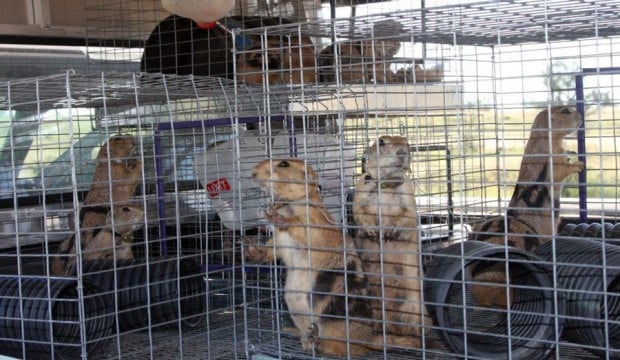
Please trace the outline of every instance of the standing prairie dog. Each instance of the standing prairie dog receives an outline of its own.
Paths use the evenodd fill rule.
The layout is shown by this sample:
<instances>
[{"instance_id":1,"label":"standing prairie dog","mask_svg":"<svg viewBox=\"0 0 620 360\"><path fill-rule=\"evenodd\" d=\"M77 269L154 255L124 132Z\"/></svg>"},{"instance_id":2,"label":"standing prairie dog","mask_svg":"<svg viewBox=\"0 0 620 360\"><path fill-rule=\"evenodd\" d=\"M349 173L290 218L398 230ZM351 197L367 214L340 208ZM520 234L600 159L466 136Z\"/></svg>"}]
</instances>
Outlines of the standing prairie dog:
<instances>
[{"instance_id":1,"label":"standing prairie dog","mask_svg":"<svg viewBox=\"0 0 620 360\"><path fill-rule=\"evenodd\" d=\"M81 252L83 260L106 259L113 259L116 252L116 259L133 259L133 253L130 246L133 241L133 233L144 225L144 211L139 207L131 205L120 205L114 207L107 212L105 224L88 243L82 242ZM71 251L61 252L53 259L52 266L52 274L60 276L70 274L70 268L75 264L76 257L70 255L75 253L75 247L71 247ZM68 244L74 244L75 238L75 233L65 240Z\"/></svg>"},{"instance_id":2,"label":"standing prairie dog","mask_svg":"<svg viewBox=\"0 0 620 360\"><path fill-rule=\"evenodd\" d=\"M410 154L408 141L405 137L383 135L367 149L367 160L363 167L363 171L356 185L353 207L353 217L356 224L359 228L358 237L366 238L408 241L418 244L418 223L414 187L412 182L407 176L410 169Z\"/></svg>"},{"instance_id":3,"label":"standing prairie dog","mask_svg":"<svg viewBox=\"0 0 620 360\"><path fill-rule=\"evenodd\" d=\"M475 227L471 239L484 241L496 244L507 244L514 247L531 251L550 240L560 224L559 208L563 182L568 176L582 171L585 165L582 161L570 162L567 150L563 146L563 141L566 136L576 131L581 121L581 115L573 108L566 106L555 106L548 110L543 110L536 117L533 123L530 136L526 145L520 167L517 183L507 209L506 217L502 216L493 218Z\"/></svg>"},{"instance_id":4,"label":"standing prairie dog","mask_svg":"<svg viewBox=\"0 0 620 360\"><path fill-rule=\"evenodd\" d=\"M99 150L96 160L96 164L92 179L90 188L80 210L80 223L77 227L81 232L81 243L86 246L93 238L97 229L105 225L107 213L113 205L126 203L134 193L142 176L142 162L136 154L137 140L131 135L114 135ZM58 254L75 254L75 236L69 236L60 244ZM56 257L52 264L52 273L59 276L67 272L61 257Z\"/></svg>"},{"instance_id":5,"label":"standing prairie dog","mask_svg":"<svg viewBox=\"0 0 620 360\"><path fill-rule=\"evenodd\" d=\"M530 251L551 240L560 223L559 208L563 182L568 176L582 171L585 165L582 161L570 162L567 151L563 146L563 138L577 130L581 122L581 115L573 108L566 106L555 106L539 112L533 123L528 141L525 148L516 185L505 216L494 217L476 226L470 236L471 240L478 240L500 245L506 245ZM504 264L481 269L474 268L471 275L475 281L501 283L504 287L482 286L472 286L471 291L481 304L488 306L498 306L505 308L507 303L505 286L507 282L504 272Z\"/></svg>"},{"instance_id":6,"label":"standing prairie dog","mask_svg":"<svg viewBox=\"0 0 620 360\"><path fill-rule=\"evenodd\" d=\"M422 333L421 323L430 325L430 318L426 318L421 293L421 271L419 260L418 220L413 182L407 176L410 166L409 144L405 137L384 135L378 138L367 150L367 160L357 185L353 206L353 219L359 228L356 242L365 271L368 275L371 293L375 298L372 303L374 320L387 320L385 327L388 333L420 337ZM383 324L377 321L376 326L380 328Z\"/></svg>"},{"instance_id":7,"label":"standing prairie dog","mask_svg":"<svg viewBox=\"0 0 620 360\"><path fill-rule=\"evenodd\" d=\"M83 241L88 242L94 233L93 228L99 227L105 224L107 211L100 211L99 209L127 202L135 192L142 175L142 162L137 153L137 142L135 137L131 135L114 135L100 149L96 158L97 162L89 191L82 205L80 229L83 233Z\"/></svg>"},{"instance_id":8,"label":"standing prairie dog","mask_svg":"<svg viewBox=\"0 0 620 360\"><path fill-rule=\"evenodd\" d=\"M274 159L261 161L253 169L252 176L255 181L273 194L275 204L266 211L266 216L274 226L274 235L264 246L250 245L246 247L248 261L270 262L277 258L287 267L284 299L305 351L311 351L313 346L321 354L333 356L360 356L372 349L379 350L391 345L421 347L420 338L388 335L384 338L381 333L375 332L371 323L372 311L367 295L367 279L362 270L361 262L352 239L347 236L331 217L324 205L319 192L317 174L301 159Z\"/></svg>"}]
</instances>

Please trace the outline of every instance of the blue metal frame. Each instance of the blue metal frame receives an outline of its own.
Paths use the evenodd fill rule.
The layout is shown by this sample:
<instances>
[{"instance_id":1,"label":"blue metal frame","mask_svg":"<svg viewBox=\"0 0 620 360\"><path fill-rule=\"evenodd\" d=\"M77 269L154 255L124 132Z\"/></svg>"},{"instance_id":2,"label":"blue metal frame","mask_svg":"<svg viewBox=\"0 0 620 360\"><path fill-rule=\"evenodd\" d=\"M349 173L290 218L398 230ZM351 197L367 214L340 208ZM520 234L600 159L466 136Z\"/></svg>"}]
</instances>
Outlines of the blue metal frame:
<instances>
[{"instance_id":1,"label":"blue metal frame","mask_svg":"<svg viewBox=\"0 0 620 360\"><path fill-rule=\"evenodd\" d=\"M586 76L599 75L607 75L620 74L620 67L607 67L605 68L583 68L580 74L575 76L575 82L576 104L577 111L581 113L583 120L579 127L577 134L579 160L586 164L585 124L585 102L583 78ZM587 193L586 189L587 171L587 165L579 175L579 219L580 223L586 223L588 218L587 213Z\"/></svg>"}]
</instances>

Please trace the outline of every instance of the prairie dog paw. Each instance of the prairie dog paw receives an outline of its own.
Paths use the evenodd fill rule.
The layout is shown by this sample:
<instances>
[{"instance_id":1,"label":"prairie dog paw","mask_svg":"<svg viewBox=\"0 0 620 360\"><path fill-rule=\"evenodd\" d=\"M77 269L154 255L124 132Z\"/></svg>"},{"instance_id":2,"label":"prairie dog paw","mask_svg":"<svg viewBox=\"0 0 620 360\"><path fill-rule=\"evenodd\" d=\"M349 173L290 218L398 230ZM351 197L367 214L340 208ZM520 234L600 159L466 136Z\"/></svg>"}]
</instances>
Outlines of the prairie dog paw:
<instances>
[{"instance_id":1,"label":"prairie dog paw","mask_svg":"<svg viewBox=\"0 0 620 360\"><path fill-rule=\"evenodd\" d=\"M580 161L577 161L577 162L573 164L578 168L578 172L580 172L584 170L585 169L585 165L584 162Z\"/></svg>"},{"instance_id":2,"label":"prairie dog paw","mask_svg":"<svg viewBox=\"0 0 620 360\"><path fill-rule=\"evenodd\" d=\"M287 223L286 219L283 215L278 212L278 208L273 206L272 206L265 209L265 218L275 225L280 225L285 224Z\"/></svg>"},{"instance_id":3,"label":"prairie dog paw","mask_svg":"<svg viewBox=\"0 0 620 360\"><path fill-rule=\"evenodd\" d=\"M385 241L398 240L401 234L401 231L398 229L389 229L384 232L383 237Z\"/></svg>"},{"instance_id":4,"label":"prairie dog paw","mask_svg":"<svg viewBox=\"0 0 620 360\"><path fill-rule=\"evenodd\" d=\"M317 341L315 340L318 340L319 334L319 329L316 323L311 323L309 327L308 340L309 340L313 343Z\"/></svg>"},{"instance_id":5,"label":"prairie dog paw","mask_svg":"<svg viewBox=\"0 0 620 360\"><path fill-rule=\"evenodd\" d=\"M278 208L272 205L265 208L264 207L263 214L265 218L269 218L273 216L278 213L277 212Z\"/></svg>"},{"instance_id":6,"label":"prairie dog paw","mask_svg":"<svg viewBox=\"0 0 620 360\"><path fill-rule=\"evenodd\" d=\"M366 229L360 231L360 237L364 238L373 239L378 238L379 236L379 231L377 231L377 229L370 228L366 228Z\"/></svg>"},{"instance_id":7,"label":"prairie dog paw","mask_svg":"<svg viewBox=\"0 0 620 360\"><path fill-rule=\"evenodd\" d=\"M246 260L252 262L263 262L268 256L268 250L263 246L258 243L258 237L254 236L245 236L240 239L244 246L243 245Z\"/></svg>"},{"instance_id":8,"label":"prairie dog paw","mask_svg":"<svg viewBox=\"0 0 620 360\"><path fill-rule=\"evenodd\" d=\"M268 252L264 247L254 246L247 246L245 249L245 256L247 261L254 262L265 262L268 257Z\"/></svg>"},{"instance_id":9,"label":"prairie dog paw","mask_svg":"<svg viewBox=\"0 0 620 360\"><path fill-rule=\"evenodd\" d=\"M311 323L309 327L308 328L308 332L302 336L301 340L303 349L307 352L311 351L313 346L316 345L317 342L319 338L319 331L318 327L315 323Z\"/></svg>"}]
</instances>

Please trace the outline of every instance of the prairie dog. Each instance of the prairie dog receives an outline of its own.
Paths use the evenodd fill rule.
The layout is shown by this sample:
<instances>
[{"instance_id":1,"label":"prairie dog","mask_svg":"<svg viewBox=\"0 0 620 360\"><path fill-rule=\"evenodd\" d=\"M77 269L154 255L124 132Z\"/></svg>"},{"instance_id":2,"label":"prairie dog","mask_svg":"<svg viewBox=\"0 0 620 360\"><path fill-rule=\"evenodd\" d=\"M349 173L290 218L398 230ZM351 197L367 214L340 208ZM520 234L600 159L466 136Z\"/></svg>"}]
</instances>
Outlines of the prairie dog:
<instances>
[{"instance_id":1,"label":"prairie dog","mask_svg":"<svg viewBox=\"0 0 620 360\"><path fill-rule=\"evenodd\" d=\"M334 45L328 46L319 53L319 78L321 82L335 82L340 73L340 80L345 84L366 82L368 79L363 62L364 60L361 53L361 49L355 43L349 42L343 42L338 47L338 53L339 65L337 70L334 60Z\"/></svg>"},{"instance_id":2,"label":"prairie dog","mask_svg":"<svg viewBox=\"0 0 620 360\"><path fill-rule=\"evenodd\" d=\"M372 310L367 295L367 280L353 242L334 221L324 206L318 188L318 178L313 169L302 160L294 159L275 159L261 161L253 168L252 177L259 185L272 191L275 204L266 211L266 216L274 226L274 235L263 247L252 245L248 246L246 255L250 261L270 262L276 257L287 267L284 298L301 340L304 350L309 351L314 347L321 354L333 356L360 356L372 349L383 349L384 344L414 347L421 347L420 339L387 335L384 340L382 334L374 332L371 324Z\"/></svg>"},{"instance_id":3,"label":"prairie dog","mask_svg":"<svg viewBox=\"0 0 620 360\"><path fill-rule=\"evenodd\" d=\"M335 70L334 53L334 45L328 46L320 53L319 62L322 69L321 81L334 82L339 71L343 83L356 83L373 81L377 83L391 83L397 80L396 74L390 69L391 61L401 48L401 41L389 38L396 34L404 34L405 30L400 22L390 19L374 22L372 31L367 38L362 40L341 42L339 46L339 55L338 60L339 70Z\"/></svg>"},{"instance_id":4,"label":"prairie dog","mask_svg":"<svg viewBox=\"0 0 620 360\"><path fill-rule=\"evenodd\" d=\"M81 232L81 242L86 245L95 235L96 230L105 225L107 213L112 205L126 203L134 193L142 176L142 162L136 154L137 141L132 135L114 135L100 149L96 159L97 163L94 171L90 188L80 210L80 223L78 227ZM68 236L59 246L58 253L63 254L75 254L75 236ZM60 257L55 257L52 264L52 275L63 275L66 271L65 265Z\"/></svg>"},{"instance_id":5,"label":"prairie dog","mask_svg":"<svg viewBox=\"0 0 620 360\"><path fill-rule=\"evenodd\" d=\"M82 242L81 248L84 260L103 259L109 259L114 257L114 252L116 247L116 259L129 259L133 258L133 253L131 249L131 244L133 241L133 232L141 228L144 224L143 216L144 212L140 207L129 205L121 205L109 210L106 216L106 221L104 225L92 239L87 243ZM67 252L62 252L53 259L52 266L52 274L60 276L68 274L68 270L75 264L75 256L69 256L76 253L73 245ZM64 241L70 244L74 244L75 240L75 233ZM59 255L64 253L66 256Z\"/></svg>"},{"instance_id":6,"label":"prairie dog","mask_svg":"<svg viewBox=\"0 0 620 360\"><path fill-rule=\"evenodd\" d=\"M425 69L420 66L421 65L416 64L415 66L406 68L401 68L395 73L396 79L399 83L420 83L437 82L442 80L444 76L443 66L437 66L433 68Z\"/></svg>"},{"instance_id":7,"label":"prairie dog","mask_svg":"<svg viewBox=\"0 0 620 360\"><path fill-rule=\"evenodd\" d=\"M321 81L332 82L336 81L337 74L340 73L340 78L343 83L360 83L372 81L379 83L389 83L397 81L397 75L390 68L389 62L393 55L390 54L397 52L400 47L400 42L388 41L384 41L363 40L360 42L344 42L339 45L339 69L335 70L334 57L334 46L331 45L322 50L319 55L319 65L321 68Z\"/></svg>"},{"instance_id":8,"label":"prairie dog","mask_svg":"<svg viewBox=\"0 0 620 360\"><path fill-rule=\"evenodd\" d=\"M430 324L430 318L425 316L421 293L421 271L419 257L418 221L413 183L407 176L410 164L409 144L405 137L383 135L371 144L367 152L367 161L364 167L364 171L357 183L353 207L353 217L356 225L361 227L355 240L362 260L362 265L369 278L370 292L375 298L372 302L374 320L388 320L385 325L387 333L420 337L422 332L421 323ZM383 325L380 321L375 324L379 331Z\"/></svg>"},{"instance_id":9,"label":"prairie dog","mask_svg":"<svg viewBox=\"0 0 620 360\"><path fill-rule=\"evenodd\" d=\"M410 154L408 140L404 137L383 135L370 145L367 151L367 160L363 167L363 171L356 185L353 207L353 217L356 225L360 227L357 237L366 238L372 238L377 240L381 237L387 240L398 240L418 243L418 223L414 187L412 181L407 177L410 167Z\"/></svg>"},{"instance_id":10,"label":"prairie dog","mask_svg":"<svg viewBox=\"0 0 620 360\"><path fill-rule=\"evenodd\" d=\"M144 223L144 212L140 207L128 205L116 206L107 213L106 218L106 224L95 236L91 241L82 248L83 260L106 259L133 259L133 253L131 248L133 241L133 233L143 227Z\"/></svg>"},{"instance_id":11,"label":"prairie dog","mask_svg":"<svg viewBox=\"0 0 620 360\"><path fill-rule=\"evenodd\" d=\"M367 64L366 67L370 76L370 80L374 80L378 83L394 83L397 79L396 73L390 69L390 61L400 49L401 45L400 41L392 40L378 40L380 39L370 40L367 39L360 41L359 46L362 56Z\"/></svg>"},{"instance_id":12,"label":"prairie dog","mask_svg":"<svg viewBox=\"0 0 620 360\"><path fill-rule=\"evenodd\" d=\"M110 206L127 202L135 192L142 175L142 160L136 155L137 147L137 140L131 135L114 135L100 149L96 158L97 162L89 191L82 204L80 229L82 230L83 241L88 242L94 235L94 228L104 225L106 220L107 211L101 211L100 206ZM89 210L90 206L94 210Z\"/></svg>"},{"instance_id":13,"label":"prairie dog","mask_svg":"<svg viewBox=\"0 0 620 360\"><path fill-rule=\"evenodd\" d=\"M267 49L263 50L260 46L255 47L247 52L240 53L237 59L237 71L238 77L242 82L262 85L266 73L268 76L269 85L286 84L313 84L317 81L315 72L316 58L313 45L309 38L303 38L291 38L290 44L284 43L279 40L271 39L267 41Z\"/></svg>"},{"instance_id":14,"label":"prairie dog","mask_svg":"<svg viewBox=\"0 0 620 360\"><path fill-rule=\"evenodd\" d=\"M520 167L517 183L507 209L506 217L502 216L493 218L475 227L471 239L479 240L502 245L506 243L510 246L534 252L537 247L550 240L560 223L559 208L563 182L567 177L584 169L585 164L580 161L570 162L567 151L563 146L563 141L566 136L576 131L581 121L581 115L573 108L566 106L555 106L548 110L543 110L536 117L533 123L530 136L526 145ZM549 125L549 115L551 115L551 129ZM505 233L509 234L506 240Z\"/></svg>"},{"instance_id":15,"label":"prairie dog","mask_svg":"<svg viewBox=\"0 0 620 360\"><path fill-rule=\"evenodd\" d=\"M564 138L575 131L581 123L581 115L573 108L566 106L555 106L539 112L533 123L528 141L525 148L516 185L505 216L494 217L476 226L470 236L471 239L533 251L541 245L551 240L560 223L559 211L562 182L569 176L583 170L585 165L582 161L570 162L567 151L563 146ZM498 306L505 308L507 303L505 286L507 282L502 264L481 269L473 268L471 277L476 281L500 283L504 287L472 286L471 291L481 304L488 306ZM510 299L514 295L509 293Z\"/></svg>"}]
</instances>

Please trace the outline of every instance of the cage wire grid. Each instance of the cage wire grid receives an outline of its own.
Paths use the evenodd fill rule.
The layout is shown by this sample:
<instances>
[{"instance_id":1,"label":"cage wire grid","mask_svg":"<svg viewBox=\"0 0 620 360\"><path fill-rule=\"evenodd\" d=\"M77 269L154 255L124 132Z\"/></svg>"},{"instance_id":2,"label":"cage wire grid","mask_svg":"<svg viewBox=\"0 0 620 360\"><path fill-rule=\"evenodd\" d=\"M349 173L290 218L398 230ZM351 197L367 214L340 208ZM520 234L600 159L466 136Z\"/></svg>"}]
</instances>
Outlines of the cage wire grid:
<instances>
[{"instance_id":1,"label":"cage wire grid","mask_svg":"<svg viewBox=\"0 0 620 360\"><path fill-rule=\"evenodd\" d=\"M436 321L427 329L421 349L385 349L367 354L362 358L599 358L618 350L618 286L616 141L607 134L615 131L615 71L601 73L601 68L616 67L617 1L522 1L469 3L326 20L312 20L237 30L223 35L231 40L250 35L257 47L229 49L237 71L242 60L257 56L258 68L217 77L148 73L64 74L4 83L0 95L0 107L8 120L2 127L5 142L2 199L2 287L19 295L1 299L16 305L0 319L18 332L0 339L18 357L26 347L29 357L84 356L95 358L316 358L324 355L303 350L299 339L286 330L294 325L287 305L285 276L295 268L289 264L254 264L241 256L241 243L250 238L263 243L273 232L262 216L273 196L252 182L251 168L261 160L294 157L305 159L316 170L326 208L343 235L360 231L351 214L362 165L379 135L404 136L411 159L410 173L416 192L419 247L414 254L424 271L423 288L413 301L423 302ZM559 212L562 220L554 234L555 246L541 246L536 252L465 241L477 225L504 213L514 189L533 119L539 111L564 103L580 108L586 130L568 138L566 147L578 153L570 161L587 160L587 171L566 181ZM49 274L60 242L71 234L91 182L98 148L116 133L131 134L139 151L130 155L141 162L140 178L129 204L142 208L144 226L133 234L133 260L82 262L88 252L77 256L79 267L66 277ZM163 16L156 2L95 2L88 3L92 26L112 40L143 40ZM378 274L383 287L377 297L388 297L384 285L389 278L409 279L396 274ZM31 307L43 321L15 321ZM22 339L21 329L29 336L36 330L42 342L37 346ZM481 266L488 266L495 279L475 278ZM566 81L594 68L580 85ZM398 56L385 56L389 45L400 45ZM44 301L27 302L32 287ZM252 71L261 81L244 84ZM539 206L552 214L556 203ZM479 293L494 293L491 304ZM390 269L383 251L381 268ZM84 284L81 297L71 291ZM548 185L539 179L528 179L538 186ZM433 78L424 70L441 69ZM574 304L591 305L591 313ZM273 53L279 61L265 62ZM309 52L318 56L307 64ZM333 53L319 54L331 45ZM377 294L361 297L370 302ZM100 33L88 33L100 41ZM506 236L501 228L494 235Z\"/></svg>"}]
</instances>

